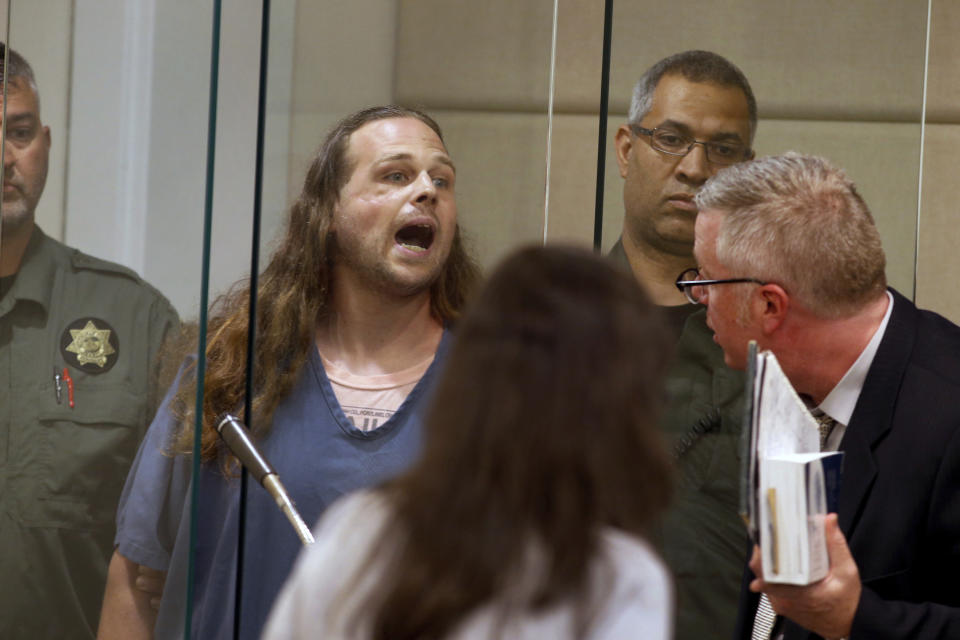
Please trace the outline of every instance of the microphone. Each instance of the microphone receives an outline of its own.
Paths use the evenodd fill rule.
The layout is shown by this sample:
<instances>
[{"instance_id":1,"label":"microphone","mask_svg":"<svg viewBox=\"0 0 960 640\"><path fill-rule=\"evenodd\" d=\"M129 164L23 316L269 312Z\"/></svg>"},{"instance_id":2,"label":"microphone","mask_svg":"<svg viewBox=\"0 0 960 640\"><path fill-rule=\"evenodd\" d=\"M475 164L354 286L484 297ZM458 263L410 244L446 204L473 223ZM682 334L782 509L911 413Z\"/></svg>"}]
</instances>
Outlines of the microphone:
<instances>
[{"instance_id":1,"label":"microphone","mask_svg":"<svg viewBox=\"0 0 960 640\"><path fill-rule=\"evenodd\" d=\"M229 413L221 414L216 429L232 453L239 459L241 463L270 494L293 527L304 545L312 544L314 539L309 528L300 516L275 471L253 442L247 429L238 419Z\"/></svg>"}]
</instances>

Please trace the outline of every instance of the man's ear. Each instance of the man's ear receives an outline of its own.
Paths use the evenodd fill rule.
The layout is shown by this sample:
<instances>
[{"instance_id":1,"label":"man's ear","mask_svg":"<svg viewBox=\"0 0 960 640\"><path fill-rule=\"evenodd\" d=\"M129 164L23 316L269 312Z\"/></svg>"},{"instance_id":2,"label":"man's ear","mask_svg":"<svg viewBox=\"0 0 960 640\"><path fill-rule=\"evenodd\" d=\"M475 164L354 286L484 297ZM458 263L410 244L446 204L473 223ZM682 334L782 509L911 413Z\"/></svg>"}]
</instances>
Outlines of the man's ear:
<instances>
[{"instance_id":1,"label":"man's ear","mask_svg":"<svg viewBox=\"0 0 960 640\"><path fill-rule=\"evenodd\" d=\"M615 135L615 145L617 161L621 177L626 179L630 155L633 149L634 139L631 131L629 125L625 124L620 126Z\"/></svg>"},{"instance_id":2,"label":"man's ear","mask_svg":"<svg viewBox=\"0 0 960 640\"><path fill-rule=\"evenodd\" d=\"M779 285L772 283L759 286L755 293L754 302L764 335L771 335L783 324L790 307L790 298L784 289Z\"/></svg>"}]
</instances>

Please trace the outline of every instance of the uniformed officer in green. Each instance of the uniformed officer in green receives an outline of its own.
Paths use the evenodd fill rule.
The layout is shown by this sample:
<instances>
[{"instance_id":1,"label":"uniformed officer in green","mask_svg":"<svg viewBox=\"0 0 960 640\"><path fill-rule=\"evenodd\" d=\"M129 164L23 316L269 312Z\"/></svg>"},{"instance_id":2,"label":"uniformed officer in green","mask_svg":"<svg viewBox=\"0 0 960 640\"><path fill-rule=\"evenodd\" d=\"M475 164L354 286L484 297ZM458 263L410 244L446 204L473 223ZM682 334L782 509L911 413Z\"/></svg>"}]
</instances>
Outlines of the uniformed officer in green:
<instances>
[{"instance_id":1,"label":"uniformed officer in green","mask_svg":"<svg viewBox=\"0 0 960 640\"><path fill-rule=\"evenodd\" d=\"M128 468L158 402L156 382L160 345L177 330L178 316L166 298L126 268L84 254L47 237L34 223L34 210L44 188L51 137L40 119L39 98L32 70L20 55L0 43L0 59L6 66L2 196L2 226L0 230L0 639L84 639L95 637L115 525L115 509Z\"/></svg>"},{"instance_id":2,"label":"uniformed officer in green","mask_svg":"<svg viewBox=\"0 0 960 640\"><path fill-rule=\"evenodd\" d=\"M616 132L615 145L620 174L624 179L623 197L625 212L622 235L611 251L611 258L630 270L662 308L677 337L676 351L665 384L669 400L661 423L673 442L678 468L676 492L660 537L660 548L675 577L677 589L676 639L726 638L733 635L747 544L746 530L739 517L739 445L743 408L743 374L728 369L701 312L675 285L678 274L696 266L693 254L696 207L692 199L705 182L724 166L749 159L757 119L754 95L740 69L719 55L704 51L687 51L660 60L642 75L634 90L628 121Z\"/></svg>"}]
</instances>

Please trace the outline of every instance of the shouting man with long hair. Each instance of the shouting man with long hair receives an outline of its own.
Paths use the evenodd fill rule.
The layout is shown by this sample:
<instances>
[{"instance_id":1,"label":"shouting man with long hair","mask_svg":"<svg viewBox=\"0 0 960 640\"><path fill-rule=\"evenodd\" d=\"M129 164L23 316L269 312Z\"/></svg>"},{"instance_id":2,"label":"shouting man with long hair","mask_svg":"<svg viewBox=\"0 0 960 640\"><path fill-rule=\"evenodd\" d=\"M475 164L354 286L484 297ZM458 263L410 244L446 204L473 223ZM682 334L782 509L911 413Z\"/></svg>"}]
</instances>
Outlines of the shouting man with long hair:
<instances>
[{"instance_id":1,"label":"shouting man with long hair","mask_svg":"<svg viewBox=\"0 0 960 640\"><path fill-rule=\"evenodd\" d=\"M445 347L447 326L458 314L478 271L461 245L454 194L456 172L435 122L422 112L392 106L367 109L346 117L329 134L308 172L301 195L291 209L286 236L264 272L258 292L251 429L266 457L276 466L304 518L311 523L340 495L405 469L418 451L421 408ZM246 498L245 545L237 549L240 496L236 462L216 436L216 416L241 409L244 399L249 287L238 287L219 302L208 328L202 424L202 468L200 476L191 637L208 639L233 637L237 554L242 552L245 578L238 617L240 638L256 638L300 546L296 535L265 491L251 491ZM165 637L182 633L188 568L190 456L194 421L191 365L186 365L158 415L131 471L118 514L118 528L99 637ZM163 572L167 579L157 616L152 612L148 593L136 587L143 566Z\"/></svg>"}]
</instances>

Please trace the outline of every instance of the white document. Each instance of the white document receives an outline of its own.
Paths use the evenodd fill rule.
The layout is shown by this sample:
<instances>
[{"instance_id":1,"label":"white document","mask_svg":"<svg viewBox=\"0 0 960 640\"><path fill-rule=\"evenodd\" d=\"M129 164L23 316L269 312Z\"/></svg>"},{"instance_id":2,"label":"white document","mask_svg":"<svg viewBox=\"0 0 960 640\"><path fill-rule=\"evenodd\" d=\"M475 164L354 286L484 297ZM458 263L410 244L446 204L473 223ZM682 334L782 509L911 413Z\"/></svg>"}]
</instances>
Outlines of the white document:
<instances>
[{"instance_id":1,"label":"white document","mask_svg":"<svg viewBox=\"0 0 960 640\"><path fill-rule=\"evenodd\" d=\"M758 353L758 384L754 385L755 400L754 405L757 410L757 418L759 422L758 441L758 452L762 458L784 454L803 453L819 453L819 436L818 423L793 388L772 352L766 351Z\"/></svg>"},{"instance_id":2,"label":"white document","mask_svg":"<svg viewBox=\"0 0 960 640\"><path fill-rule=\"evenodd\" d=\"M762 555L764 580L772 583L809 584L822 578L829 568L823 521L835 499L839 488L842 452L820 452L818 424L783 372L772 352L758 352L751 344L751 365L748 369L748 400L749 444L745 443L748 454L744 470L742 509L754 539L759 541Z\"/></svg>"}]
</instances>

